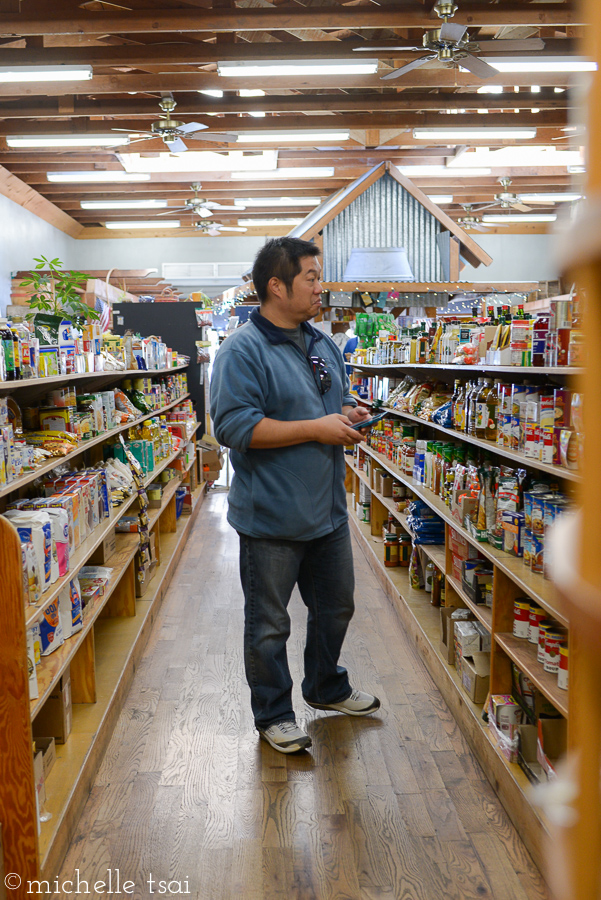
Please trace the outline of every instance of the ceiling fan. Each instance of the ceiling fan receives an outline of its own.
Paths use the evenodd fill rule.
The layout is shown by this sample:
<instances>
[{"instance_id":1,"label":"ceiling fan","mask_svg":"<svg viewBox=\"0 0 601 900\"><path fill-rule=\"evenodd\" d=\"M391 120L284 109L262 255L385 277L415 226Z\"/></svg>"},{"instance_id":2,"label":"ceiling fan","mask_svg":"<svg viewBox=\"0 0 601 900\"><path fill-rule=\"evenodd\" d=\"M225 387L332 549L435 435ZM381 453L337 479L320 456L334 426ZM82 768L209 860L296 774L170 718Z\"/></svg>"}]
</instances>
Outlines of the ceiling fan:
<instances>
[{"instance_id":1,"label":"ceiling fan","mask_svg":"<svg viewBox=\"0 0 601 900\"><path fill-rule=\"evenodd\" d=\"M431 54L419 58L386 74L381 80L393 80L434 60L445 63L450 67L459 66L470 71L478 77L484 79L498 75L499 71L474 54L484 51L531 51L544 49L544 41L538 38L518 40L506 39L497 39L478 41L470 41L467 26L449 23L448 19L453 17L458 8L454 0L437 0L433 8L438 17L444 20L444 24L439 28L426 31L423 37L422 46L410 48L416 50L430 50ZM391 45L384 47L367 45L358 49L371 52L378 50L395 49L406 49L406 47L395 47Z\"/></svg>"},{"instance_id":2,"label":"ceiling fan","mask_svg":"<svg viewBox=\"0 0 601 900\"><path fill-rule=\"evenodd\" d=\"M247 227L237 226L225 226L209 220L201 220L195 223L193 227L202 233L211 236L217 236L223 232L238 232L242 233L247 231Z\"/></svg>"},{"instance_id":3,"label":"ceiling fan","mask_svg":"<svg viewBox=\"0 0 601 900\"><path fill-rule=\"evenodd\" d=\"M174 110L177 104L171 93L164 93L158 104L165 114L157 121L152 123L149 131L144 130L133 133L131 129L115 128L110 130L125 132L131 135L139 135L128 142L132 144L158 137L162 139L172 153L185 152L188 148L181 138L185 136L187 140L198 140L222 142L237 142L238 135L231 133L215 133L205 134L204 130L209 126L195 122L185 123L171 118L171 114Z\"/></svg>"},{"instance_id":4,"label":"ceiling fan","mask_svg":"<svg viewBox=\"0 0 601 900\"><path fill-rule=\"evenodd\" d=\"M241 205L225 206L213 201L208 201L199 197L198 194L202 186L200 182L195 182L190 184L195 196L185 201L184 205L180 207L172 207L164 212L157 215L157 217L171 215L178 212L191 212L205 218L205 219L212 215L212 210L223 210L241 211L247 208Z\"/></svg>"},{"instance_id":5,"label":"ceiling fan","mask_svg":"<svg viewBox=\"0 0 601 900\"><path fill-rule=\"evenodd\" d=\"M470 206L470 211L475 210L481 211L499 206L503 209L507 210L512 209L520 212L527 213L532 211L532 205L553 206L554 202L547 200L529 200L530 205L524 204L516 193L509 191L512 179L505 177L498 180L503 187L503 191L496 195L493 203L478 204Z\"/></svg>"},{"instance_id":6,"label":"ceiling fan","mask_svg":"<svg viewBox=\"0 0 601 900\"><path fill-rule=\"evenodd\" d=\"M473 205L467 204L462 204L466 214L457 220L459 225L463 228L470 228L480 232L486 232L488 228L508 227L508 223L484 223L481 219L473 214L474 209Z\"/></svg>"}]
</instances>

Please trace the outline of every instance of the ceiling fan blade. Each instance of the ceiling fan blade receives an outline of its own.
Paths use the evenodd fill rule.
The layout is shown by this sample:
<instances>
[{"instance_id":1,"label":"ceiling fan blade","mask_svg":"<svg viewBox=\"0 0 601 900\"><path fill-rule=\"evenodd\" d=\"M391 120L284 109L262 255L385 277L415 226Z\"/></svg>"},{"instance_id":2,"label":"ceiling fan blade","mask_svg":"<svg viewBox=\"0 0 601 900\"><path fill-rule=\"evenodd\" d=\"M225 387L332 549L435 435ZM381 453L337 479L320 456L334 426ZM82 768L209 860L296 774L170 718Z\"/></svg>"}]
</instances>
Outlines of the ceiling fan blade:
<instances>
[{"instance_id":1,"label":"ceiling fan blade","mask_svg":"<svg viewBox=\"0 0 601 900\"><path fill-rule=\"evenodd\" d=\"M524 204L518 201L519 202L513 202L510 204L512 209L517 210L524 213L531 212L531 207Z\"/></svg>"},{"instance_id":2,"label":"ceiling fan blade","mask_svg":"<svg viewBox=\"0 0 601 900\"><path fill-rule=\"evenodd\" d=\"M471 227L475 230L479 232L485 233L487 230L488 226L483 223L477 223L470 226Z\"/></svg>"},{"instance_id":3,"label":"ceiling fan blade","mask_svg":"<svg viewBox=\"0 0 601 900\"><path fill-rule=\"evenodd\" d=\"M213 209L224 211L243 211L247 207L240 205L222 205L210 202L206 204L208 208Z\"/></svg>"},{"instance_id":4,"label":"ceiling fan blade","mask_svg":"<svg viewBox=\"0 0 601 900\"><path fill-rule=\"evenodd\" d=\"M418 68L428 62L437 58L436 54L418 58L402 67L395 69L384 76L379 80L392 80L401 76L414 69Z\"/></svg>"},{"instance_id":5,"label":"ceiling fan blade","mask_svg":"<svg viewBox=\"0 0 601 900\"><path fill-rule=\"evenodd\" d=\"M541 50L545 49L545 43L542 39L536 38L531 39L517 40L506 39L480 40L476 41L481 51L496 52L508 52L519 51L529 52Z\"/></svg>"},{"instance_id":6,"label":"ceiling fan blade","mask_svg":"<svg viewBox=\"0 0 601 900\"><path fill-rule=\"evenodd\" d=\"M495 203L485 203L475 204L471 205L471 210L480 212L480 211L496 207L498 203L494 202Z\"/></svg>"},{"instance_id":7,"label":"ceiling fan blade","mask_svg":"<svg viewBox=\"0 0 601 900\"><path fill-rule=\"evenodd\" d=\"M248 230L246 227L236 226L220 226L220 230L223 231L242 232L240 233L245 232Z\"/></svg>"},{"instance_id":8,"label":"ceiling fan blade","mask_svg":"<svg viewBox=\"0 0 601 900\"><path fill-rule=\"evenodd\" d=\"M440 41L452 43L457 43L461 41L467 32L467 26L445 22L441 27L440 32Z\"/></svg>"},{"instance_id":9,"label":"ceiling fan blade","mask_svg":"<svg viewBox=\"0 0 601 900\"><path fill-rule=\"evenodd\" d=\"M206 207L195 207L191 210L202 219L205 219L210 217L213 215L212 210Z\"/></svg>"},{"instance_id":10,"label":"ceiling fan blade","mask_svg":"<svg viewBox=\"0 0 601 900\"><path fill-rule=\"evenodd\" d=\"M499 75L499 71L491 66L483 60L468 52L466 57L458 60L458 64L463 68L468 70L478 77L484 79Z\"/></svg>"},{"instance_id":11,"label":"ceiling fan blade","mask_svg":"<svg viewBox=\"0 0 601 900\"><path fill-rule=\"evenodd\" d=\"M179 207L177 208L171 208L159 214L157 214L157 217L161 217L171 215L175 213L176 213L187 210L187 207Z\"/></svg>"},{"instance_id":12,"label":"ceiling fan blade","mask_svg":"<svg viewBox=\"0 0 601 900\"><path fill-rule=\"evenodd\" d=\"M219 133L213 132L209 133L204 132L196 134L187 134L187 140L197 140L221 142L232 143L237 142L238 138L238 135L233 133Z\"/></svg>"},{"instance_id":13,"label":"ceiling fan blade","mask_svg":"<svg viewBox=\"0 0 601 900\"><path fill-rule=\"evenodd\" d=\"M411 46L403 45L367 45L353 48L353 52L371 52L376 51L399 50L424 50L423 46L419 46L415 45Z\"/></svg>"},{"instance_id":14,"label":"ceiling fan blade","mask_svg":"<svg viewBox=\"0 0 601 900\"><path fill-rule=\"evenodd\" d=\"M556 205L554 201L546 200L536 200L532 199L528 201L528 206L554 206Z\"/></svg>"},{"instance_id":15,"label":"ceiling fan blade","mask_svg":"<svg viewBox=\"0 0 601 900\"><path fill-rule=\"evenodd\" d=\"M153 132L143 130L137 131L132 130L131 128L127 129L121 128L111 128L112 131L121 132L127 133L131 135L148 135L154 137L159 136L152 133Z\"/></svg>"},{"instance_id":16,"label":"ceiling fan blade","mask_svg":"<svg viewBox=\"0 0 601 900\"><path fill-rule=\"evenodd\" d=\"M174 141L165 142L172 153L177 153L186 151L188 149L185 143L178 137Z\"/></svg>"},{"instance_id":17,"label":"ceiling fan blade","mask_svg":"<svg viewBox=\"0 0 601 900\"><path fill-rule=\"evenodd\" d=\"M200 131L208 128L208 126L200 123L194 122L189 122L191 123L186 123L178 127L178 132L182 134L187 134L193 132Z\"/></svg>"}]
</instances>

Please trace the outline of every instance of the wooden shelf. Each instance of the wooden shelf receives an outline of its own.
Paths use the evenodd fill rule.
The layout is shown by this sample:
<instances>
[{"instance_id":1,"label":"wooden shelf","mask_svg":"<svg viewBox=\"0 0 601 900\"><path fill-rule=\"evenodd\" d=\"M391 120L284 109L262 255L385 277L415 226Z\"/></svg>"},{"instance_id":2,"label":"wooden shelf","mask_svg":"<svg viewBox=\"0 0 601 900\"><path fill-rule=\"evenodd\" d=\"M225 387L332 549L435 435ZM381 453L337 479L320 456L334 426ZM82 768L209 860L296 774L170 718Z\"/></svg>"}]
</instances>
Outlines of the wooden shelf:
<instances>
[{"instance_id":1,"label":"wooden shelf","mask_svg":"<svg viewBox=\"0 0 601 900\"><path fill-rule=\"evenodd\" d=\"M175 495L177 488L181 486L181 479L178 477L174 477L167 483L163 491L161 508L152 509L148 510L149 529L152 529L160 516L163 510L171 498Z\"/></svg>"},{"instance_id":2,"label":"wooden shelf","mask_svg":"<svg viewBox=\"0 0 601 900\"><path fill-rule=\"evenodd\" d=\"M474 603L465 591L459 581L452 576L447 574L446 577L447 584L449 584L465 604L482 624L486 627L489 632L492 632L492 610L484 605Z\"/></svg>"},{"instance_id":3,"label":"wooden shelf","mask_svg":"<svg viewBox=\"0 0 601 900\"><path fill-rule=\"evenodd\" d=\"M142 416L131 422L126 423L79 444L74 450L62 457L55 457L32 471L12 481L0 489L0 498L16 491L54 469L58 466L73 459L91 447L105 442L112 437L140 424L148 419L161 415L177 405L191 395L186 393L177 399L164 406Z\"/></svg>"},{"instance_id":4,"label":"wooden shelf","mask_svg":"<svg viewBox=\"0 0 601 900\"><path fill-rule=\"evenodd\" d=\"M570 376L583 374L584 368L564 366L559 367L510 366L476 365L428 364L424 363L398 364L360 364L352 362L352 367L362 371L384 372L424 370L442 371L450 373L455 372L497 372L517 375L522 374L532 374L556 376Z\"/></svg>"},{"instance_id":5,"label":"wooden shelf","mask_svg":"<svg viewBox=\"0 0 601 900\"><path fill-rule=\"evenodd\" d=\"M479 542L469 534L451 514L445 503L432 492L421 485L416 485L383 455L362 444L361 449L379 463L383 468L408 487L444 520L463 536L487 558L496 565L527 594L562 624L567 626L567 620L560 608L556 590L552 583L545 580L543 576L532 572L524 566L522 560L495 548L491 544Z\"/></svg>"},{"instance_id":6,"label":"wooden shelf","mask_svg":"<svg viewBox=\"0 0 601 900\"><path fill-rule=\"evenodd\" d=\"M564 717L568 718L568 692L559 688L557 684L557 675L545 671L542 663L537 660L537 646L524 639L516 638L513 634L505 633L497 633L494 637L496 642L528 677L542 693L556 708Z\"/></svg>"},{"instance_id":7,"label":"wooden shelf","mask_svg":"<svg viewBox=\"0 0 601 900\"><path fill-rule=\"evenodd\" d=\"M457 439L475 446L499 456L510 459L522 466L533 468L555 477L575 482L582 482L582 476L576 471L560 466L544 463L528 457L524 453L500 447L494 442L482 440L455 430L446 428L435 423L396 409L382 406L381 410L420 425L431 428L441 432L451 439Z\"/></svg>"},{"instance_id":8,"label":"wooden shelf","mask_svg":"<svg viewBox=\"0 0 601 900\"><path fill-rule=\"evenodd\" d=\"M407 570L385 568L377 549L379 545L371 535L369 526L360 522L350 513L351 528L364 549L371 567L389 596L425 664L465 737L480 761L486 774L539 868L543 867L542 836L548 834L548 824L542 814L532 806L530 800L531 786L526 776L517 764L509 763L499 751L495 738L482 719L482 706L472 703L463 689L456 668L447 663L440 646L440 611L430 604L426 592L413 590L410 586Z\"/></svg>"},{"instance_id":9,"label":"wooden shelf","mask_svg":"<svg viewBox=\"0 0 601 900\"><path fill-rule=\"evenodd\" d=\"M75 381L109 379L120 380L127 377L145 377L171 374L188 368L188 363L180 366L156 370L109 370L98 372L75 373L68 375L53 376L45 378L33 378L16 381L6 381L0 382L0 392L11 392L18 389L36 387L45 387Z\"/></svg>"},{"instance_id":10,"label":"wooden shelf","mask_svg":"<svg viewBox=\"0 0 601 900\"><path fill-rule=\"evenodd\" d=\"M175 533L161 535L161 560L148 593L136 602L136 615L128 618L105 618L95 621L96 677L97 699L95 703L73 705L72 730L66 744L57 746L57 760L46 782L47 801L46 808L52 818L42 823L39 841L42 878L52 878L74 834L78 818L87 799L91 781L110 738L122 705L122 699L130 684L156 616L159 604L166 592L177 561L183 549L204 496L204 483L194 491L192 515L179 518Z\"/></svg>"}]
</instances>

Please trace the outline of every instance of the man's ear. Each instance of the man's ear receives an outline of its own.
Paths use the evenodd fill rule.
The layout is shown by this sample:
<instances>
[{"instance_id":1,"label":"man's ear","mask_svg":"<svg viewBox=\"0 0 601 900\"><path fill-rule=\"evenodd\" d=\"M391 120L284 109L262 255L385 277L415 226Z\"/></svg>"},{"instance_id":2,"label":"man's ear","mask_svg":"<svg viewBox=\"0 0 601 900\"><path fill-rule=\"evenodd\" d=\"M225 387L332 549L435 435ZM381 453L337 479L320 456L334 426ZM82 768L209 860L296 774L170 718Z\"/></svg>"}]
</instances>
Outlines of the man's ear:
<instances>
[{"instance_id":1,"label":"man's ear","mask_svg":"<svg viewBox=\"0 0 601 900\"><path fill-rule=\"evenodd\" d=\"M275 276L268 280L268 289L273 295L279 299L287 299L287 294L283 282Z\"/></svg>"}]
</instances>

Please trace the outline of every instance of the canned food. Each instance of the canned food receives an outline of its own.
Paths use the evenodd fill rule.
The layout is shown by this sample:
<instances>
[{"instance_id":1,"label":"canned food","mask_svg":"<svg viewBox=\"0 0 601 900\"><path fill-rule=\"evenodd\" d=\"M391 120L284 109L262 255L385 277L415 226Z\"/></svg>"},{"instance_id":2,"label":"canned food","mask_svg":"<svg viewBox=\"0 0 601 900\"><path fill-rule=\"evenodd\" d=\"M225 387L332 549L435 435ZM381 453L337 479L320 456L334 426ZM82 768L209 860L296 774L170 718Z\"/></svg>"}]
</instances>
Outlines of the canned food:
<instances>
[{"instance_id":1,"label":"canned food","mask_svg":"<svg viewBox=\"0 0 601 900\"><path fill-rule=\"evenodd\" d=\"M547 619L539 623L538 634L537 662L544 663L545 645L545 640L547 631L553 631L556 627L556 623L552 620Z\"/></svg>"},{"instance_id":2,"label":"canned food","mask_svg":"<svg viewBox=\"0 0 601 900\"><path fill-rule=\"evenodd\" d=\"M542 535L533 534L532 537L531 564L531 571L536 573L543 574L544 568L544 539Z\"/></svg>"},{"instance_id":3,"label":"canned food","mask_svg":"<svg viewBox=\"0 0 601 900\"><path fill-rule=\"evenodd\" d=\"M560 654L558 674L558 688L564 690L568 690L568 647L564 645L560 647Z\"/></svg>"},{"instance_id":4,"label":"canned food","mask_svg":"<svg viewBox=\"0 0 601 900\"><path fill-rule=\"evenodd\" d=\"M532 534L530 530L524 530L522 541L523 553L523 563L531 569L532 543Z\"/></svg>"},{"instance_id":5,"label":"canned food","mask_svg":"<svg viewBox=\"0 0 601 900\"><path fill-rule=\"evenodd\" d=\"M519 598L514 601L514 610L513 635L519 638L526 639L529 637L530 603L523 598Z\"/></svg>"},{"instance_id":6,"label":"canned food","mask_svg":"<svg viewBox=\"0 0 601 900\"><path fill-rule=\"evenodd\" d=\"M543 667L546 672L553 673L557 673L559 668L560 650L561 646L565 643L566 635L564 631L548 629L545 634Z\"/></svg>"},{"instance_id":7,"label":"canned food","mask_svg":"<svg viewBox=\"0 0 601 900\"><path fill-rule=\"evenodd\" d=\"M544 514L545 510L545 502L555 501L557 499L555 494L549 493L532 493L531 529L534 535L542 536L544 534L545 526Z\"/></svg>"},{"instance_id":8,"label":"canned food","mask_svg":"<svg viewBox=\"0 0 601 900\"><path fill-rule=\"evenodd\" d=\"M545 619L546 614L543 609L531 603L530 608L528 641L534 644L538 644L539 632L539 626Z\"/></svg>"}]
</instances>

